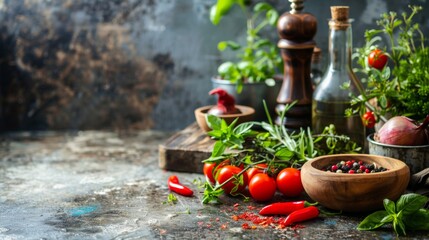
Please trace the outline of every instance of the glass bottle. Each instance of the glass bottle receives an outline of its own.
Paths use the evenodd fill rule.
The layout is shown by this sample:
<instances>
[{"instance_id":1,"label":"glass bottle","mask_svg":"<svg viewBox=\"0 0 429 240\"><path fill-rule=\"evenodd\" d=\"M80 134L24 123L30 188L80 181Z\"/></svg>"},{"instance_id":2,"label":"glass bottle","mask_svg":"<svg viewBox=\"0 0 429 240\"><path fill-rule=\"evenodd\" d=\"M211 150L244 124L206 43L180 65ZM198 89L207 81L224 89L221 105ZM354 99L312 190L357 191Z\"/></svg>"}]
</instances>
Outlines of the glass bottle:
<instances>
[{"instance_id":1,"label":"glass bottle","mask_svg":"<svg viewBox=\"0 0 429 240\"><path fill-rule=\"evenodd\" d=\"M313 94L312 109L312 126L314 134L323 132L324 128L330 124L334 124L338 134L343 134L348 136L354 141L363 149L365 148L365 128L359 115L358 114L348 117L345 114L346 109L351 108L351 97L360 95L363 90L363 86L354 73L351 66L352 40L352 29L351 24L352 20L348 18L348 12L349 8L346 6L331 6L332 19L329 22L329 51L330 63L321 81L317 86Z\"/></svg>"}]
</instances>

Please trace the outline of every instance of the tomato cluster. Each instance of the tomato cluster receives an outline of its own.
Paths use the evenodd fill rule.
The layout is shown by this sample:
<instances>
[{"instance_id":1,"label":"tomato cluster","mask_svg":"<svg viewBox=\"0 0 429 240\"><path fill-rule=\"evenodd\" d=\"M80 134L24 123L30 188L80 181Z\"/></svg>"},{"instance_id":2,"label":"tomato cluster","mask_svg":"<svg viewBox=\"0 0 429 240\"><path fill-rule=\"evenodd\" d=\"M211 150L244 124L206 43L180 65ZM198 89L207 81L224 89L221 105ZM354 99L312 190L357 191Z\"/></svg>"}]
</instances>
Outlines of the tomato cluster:
<instances>
[{"instance_id":1,"label":"tomato cluster","mask_svg":"<svg viewBox=\"0 0 429 240\"><path fill-rule=\"evenodd\" d=\"M248 167L231 165L230 160L226 160L220 163L204 163L203 173L212 184L217 184L221 186L225 193L232 195L243 194L248 189L251 197L256 201L267 201L271 200L277 191L288 197L297 197L304 191L301 180L300 170L295 168L290 167L282 169L276 173L275 169L269 169L268 165L264 163L255 165Z\"/></svg>"}]
</instances>

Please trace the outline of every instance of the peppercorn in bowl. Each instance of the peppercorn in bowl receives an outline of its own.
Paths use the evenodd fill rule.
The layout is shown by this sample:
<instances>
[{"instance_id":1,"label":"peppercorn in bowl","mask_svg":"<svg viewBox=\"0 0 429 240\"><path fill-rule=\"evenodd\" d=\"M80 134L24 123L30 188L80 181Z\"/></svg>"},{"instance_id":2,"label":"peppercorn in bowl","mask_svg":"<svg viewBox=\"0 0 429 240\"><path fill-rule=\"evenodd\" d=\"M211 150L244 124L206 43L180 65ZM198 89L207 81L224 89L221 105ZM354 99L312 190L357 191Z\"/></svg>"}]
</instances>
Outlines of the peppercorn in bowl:
<instances>
[{"instance_id":1,"label":"peppercorn in bowl","mask_svg":"<svg viewBox=\"0 0 429 240\"><path fill-rule=\"evenodd\" d=\"M406 190L410 177L410 172L409 168L404 162L397 159L382 156L367 154L336 154L321 156L310 160L304 164L301 170L301 177L303 186L306 192L311 199L328 208L335 210L341 210L347 212L364 212L371 211L383 208L383 200L387 198L394 201L398 199Z\"/></svg>"}]
</instances>

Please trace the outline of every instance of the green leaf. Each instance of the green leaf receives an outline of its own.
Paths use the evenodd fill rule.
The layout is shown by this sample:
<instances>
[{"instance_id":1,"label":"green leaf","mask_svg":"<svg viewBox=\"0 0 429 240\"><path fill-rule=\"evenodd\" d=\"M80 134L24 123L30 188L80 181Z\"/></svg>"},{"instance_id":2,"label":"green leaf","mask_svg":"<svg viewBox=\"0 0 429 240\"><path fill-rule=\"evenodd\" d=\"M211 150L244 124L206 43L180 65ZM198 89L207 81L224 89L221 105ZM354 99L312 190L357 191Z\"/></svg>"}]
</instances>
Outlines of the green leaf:
<instances>
[{"instance_id":1,"label":"green leaf","mask_svg":"<svg viewBox=\"0 0 429 240\"><path fill-rule=\"evenodd\" d=\"M284 147L280 149L275 152L275 156L282 160L289 160L294 156L294 152L285 147Z\"/></svg>"},{"instance_id":2,"label":"green leaf","mask_svg":"<svg viewBox=\"0 0 429 240\"><path fill-rule=\"evenodd\" d=\"M266 14L266 17L270 25L275 26L277 25L277 20L278 22L279 15L277 11L273 9L269 10Z\"/></svg>"},{"instance_id":3,"label":"green leaf","mask_svg":"<svg viewBox=\"0 0 429 240\"><path fill-rule=\"evenodd\" d=\"M225 62L221 64L218 68L219 75L220 74L227 74L237 69L236 68L236 67L234 63L230 62Z\"/></svg>"},{"instance_id":4,"label":"green leaf","mask_svg":"<svg viewBox=\"0 0 429 240\"><path fill-rule=\"evenodd\" d=\"M222 41L218 43L217 47L219 51L223 51L228 47L233 50L237 50L241 48L241 45L234 41Z\"/></svg>"},{"instance_id":5,"label":"green leaf","mask_svg":"<svg viewBox=\"0 0 429 240\"><path fill-rule=\"evenodd\" d=\"M251 131L251 130L254 125L254 123L252 122L247 122L240 124L233 130L234 134L239 135L244 135L250 131Z\"/></svg>"},{"instance_id":6,"label":"green leaf","mask_svg":"<svg viewBox=\"0 0 429 240\"><path fill-rule=\"evenodd\" d=\"M379 210L381 211L377 211L369 215L358 225L357 229L360 230L373 230L378 228L382 226L387 222L381 220L385 219L385 218L390 215L384 210Z\"/></svg>"},{"instance_id":7,"label":"green leaf","mask_svg":"<svg viewBox=\"0 0 429 240\"><path fill-rule=\"evenodd\" d=\"M429 210L427 209L422 208L415 212L411 215L405 216L403 217L403 221L406 227L407 228L411 230L429 230Z\"/></svg>"},{"instance_id":8,"label":"green leaf","mask_svg":"<svg viewBox=\"0 0 429 240\"><path fill-rule=\"evenodd\" d=\"M237 65L238 69L240 69L242 71L248 70L252 69L252 62L248 61L240 61Z\"/></svg>"},{"instance_id":9,"label":"green leaf","mask_svg":"<svg viewBox=\"0 0 429 240\"><path fill-rule=\"evenodd\" d=\"M217 157L223 154L226 149L226 146L220 141L216 141L214 145L213 150L211 156L211 158L216 157Z\"/></svg>"},{"instance_id":10,"label":"green leaf","mask_svg":"<svg viewBox=\"0 0 429 240\"><path fill-rule=\"evenodd\" d=\"M382 107L384 110L388 105L388 101L386 95L382 94L384 95L382 95L378 98L378 102L381 108Z\"/></svg>"},{"instance_id":11,"label":"green leaf","mask_svg":"<svg viewBox=\"0 0 429 240\"><path fill-rule=\"evenodd\" d=\"M206 121L209 127L214 130L220 130L221 128L221 123L222 119L214 115L210 114L206 114Z\"/></svg>"},{"instance_id":12,"label":"green leaf","mask_svg":"<svg viewBox=\"0 0 429 240\"><path fill-rule=\"evenodd\" d=\"M220 139L223 135L224 134L222 130L212 130L208 132L207 135L215 139Z\"/></svg>"},{"instance_id":13,"label":"green leaf","mask_svg":"<svg viewBox=\"0 0 429 240\"><path fill-rule=\"evenodd\" d=\"M392 201L388 199L384 199L383 202L384 207L388 213L389 214L391 215L395 215L396 213L396 211L395 202Z\"/></svg>"},{"instance_id":14,"label":"green leaf","mask_svg":"<svg viewBox=\"0 0 429 240\"><path fill-rule=\"evenodd\" d=\"M408 193L410 194L405 194L400 197L397 202L396 205L397 212L401 212L402 210L402 214L406 216L412 214L417 211L424 206L424 204L428 201L427 197L422 195L413 193Z\"/></svg>"},{"instance_id":15,"label":"green leaf","mask_svg":"<svg viewBox=\"0 0 429 240\"><path fill-rule=\"evenodd\" d=\"M223 16L224 16L229 12L232 7L236 2L235 0L218 0L216 4L211 7L210 14L210 19L213 24L216 25L219 23Z\"/></svg>"},{"instance_id":16,"label":"green leaf","mask_svg":"<svg viewBox=\"0 0 429 240\"><path fill-rule=\"evenodd\" d=\"M260 48L262 47L271 45L271 42L270 41L266 39L261 39L263 40L256 41L254 46L256 47L254 48ZM258 52L263 54L265 53L264 51L260 51Z\"/></svg>"}]
</instances>

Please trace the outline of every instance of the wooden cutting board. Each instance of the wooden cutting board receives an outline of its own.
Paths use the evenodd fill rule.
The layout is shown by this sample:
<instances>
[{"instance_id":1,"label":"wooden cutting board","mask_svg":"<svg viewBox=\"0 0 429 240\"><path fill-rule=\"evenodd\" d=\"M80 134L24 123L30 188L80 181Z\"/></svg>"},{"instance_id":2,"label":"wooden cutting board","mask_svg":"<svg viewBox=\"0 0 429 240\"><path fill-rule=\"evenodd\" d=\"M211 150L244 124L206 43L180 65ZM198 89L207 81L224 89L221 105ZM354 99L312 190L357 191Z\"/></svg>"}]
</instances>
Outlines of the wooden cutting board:
<instances>
[{"instance_id":1,"label":"wooden cutting board","mask_svg":"<svg viewBox=\"0 0 429 240\"><path fill-rule=\"evenodd\" d=\"M164 143L159 146L159 164L160 168L171 171L202 173L203 167L202 160L209 158L211 154L215 141L209 137L206 133L202 131L196 123L193 123L181 131L173 135Z\"/></svg>"}]
</instances>

